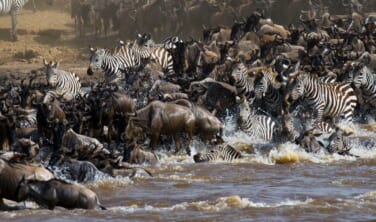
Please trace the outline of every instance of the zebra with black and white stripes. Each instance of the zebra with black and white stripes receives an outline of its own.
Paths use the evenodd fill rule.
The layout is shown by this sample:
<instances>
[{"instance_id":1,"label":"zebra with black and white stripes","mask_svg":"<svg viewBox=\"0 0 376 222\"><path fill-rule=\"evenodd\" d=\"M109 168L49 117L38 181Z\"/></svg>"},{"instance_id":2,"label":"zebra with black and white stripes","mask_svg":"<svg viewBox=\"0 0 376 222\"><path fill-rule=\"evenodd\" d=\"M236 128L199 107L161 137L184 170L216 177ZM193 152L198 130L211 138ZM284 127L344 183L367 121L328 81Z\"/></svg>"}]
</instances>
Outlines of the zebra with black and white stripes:
<instances>
[{"instance_id":1,"label":"zebra with black and white stripes","mask_svg":"<svg viewBox=\"0 0 376 222\"><path fill-rule=\"evenodd\" d=\"M2 15L10 13L11 17L12 26L11 35L11 39L16 41L17 39L17 32L18 14L19 12L22 8L28 1L29 0L0 0L0 14L2 14Z\"/></svg>"},{"instance_id":2,"label":"zebra with black and white stripes","mask_svg":"<svg viewBox=\"0 0 376 222\"><path fill-rule=\"evenodd\" d=\"M254 79L248 76L248 70L246 66L242 63L239 63L234 65L231 75L234 81L234 84L236 88L237 92L237 96L240 97L244 96L247 98L248 102L253 103L253 102L255 98L254 83Z\"/></svg>"},{"instance_id":3,"label":"zebra with black and white stripes","mask_svg":"<svg viewBox=\"0 0 376 222\"><path fill-rule=\"evenodd\" d=\"M168 75L172 75L175 74L173 66L173 58L168 50L161 46L154 44L152 40L151 39L151 35L149 34L138 34L137 38L131 48L136 57L136 61L140 61L141 64L149 62L151 60L153 60L162 67L163 71Z\"/></svg>"},{"instance_id":4,"label":"zebra with black and white stripes","mask_svg":"<svg viewBox=\"0 0 376 222\"><path fill-rule=\"evenodd\" d=\"M193 158L196 163L201 162L222 161L228 161L230 162L236 159L238 159L242 158L242 154L231 145L227 143L226 143L215 146L212 150L211 150L207 153L203 154L201 153L197 153Z\"/></svg>"},{"instance_id":5,"label":"zebra with black and white stripes","mask_svg":"<svg viewBox=\"0 0 376 222\"><path fill-rule=\"evenodd\" d=\"M364 66L363 68L354 73L353 74L353 82L355 87L360 89L361 91L362 96L365 103L371 105L372 107L376 107L376 74L371 71L367 66Z\"/></svg>"},{"instance_id":6,"label":"zebra with black and white stripes","mask_svg":"<svg viewBox=\"0 0 376 222\"><path fill-rule=\"evenodd\" d=\"M69 72L59 69L58 70L59 63L55 62L51 62L49 63L45 60L43 60L46 71L46 77L48 85L54 89L49 95L53 97L62 97L64 100L69 101L73 100L81 91L81 83L79 77L75 73Z\"/></svg>"},{"instance_id":7,"label":"zebra with black and white stripes","mask_svg":"<svg viewBox=\"0 0 376 222\"><path fill-rule=\"evenodd\" d=\"M273 137L276 130L276 123L271 117L264 115L258 115L254 114L247 100L243 96L241 103L239 104L240 118L240 129L246 133L250 136L255 138L260 139L267 141L271 141L274 139Z\"/></svg>"},{"instance_id":8,"label":"zebra with black and white stripes","mask_svg":"<svg viewBox=\"0 0 376 222\"><path fill-rule=\"evenodd\" d=\"M102 49L98 49L90 48L90 63L87 72L88 75L93 75L93 73L103 69L104 73L104 78L107 83L113 83L119 85L124 82L126 78L126 74L132 73L137 69L137 65L135 61L135 56L133 52L129 47L125 46L121 46L114 51L116 52L111 52L110 50L101 48Z\"/></svg>"},{"instance_id":9,"label":"zebra with black and white stripes","mask_svg":"<svg viewBox=\"0 0 376 222\"><path fill-rule=\"evenodd\" d=\"M311 107L313 111L314 124L318 127L325 117L329 117L334 118L343 116L347 121L351 122L353 118L354 110L357 104L357 98L353 89L349 83L325 83L321 82L316 78L306 74L299 73L289 82L285 99L288 107L293 102L299 99L302 99L304 104Z\"/></svg>"},{"instance_id":10,"label":"zebra with black and white stripes","mask_svg":"<svg viewBox=\"0 0 376 222\"><path fill-rule=\"evenodd\" d=\"M348 152L352 149L351 144L349 136L354 133L350 132L347 132L344 130L338 127L334 130L336 131L330 135L328 139L327 151L330 153L337 153L343 155L352 155Z\"/></svg>"},{"instance_id":11,"label":"zebra with black and white stripes","mask_svg":"<svg viewBox=\"0 0 376 222\"><path fill-rule=\"evenodd\" d=\"M283 96L280 92L281 84L277 83L276 79L277 75L276 75L270 70L263 69L258 73L256 73L256 77L254 81L254 88L255 92L256 100L260 102L260 106L269 113L270 113L274 116L278 116L281 114L283 102Z\"/></svg>"}]
</instances>

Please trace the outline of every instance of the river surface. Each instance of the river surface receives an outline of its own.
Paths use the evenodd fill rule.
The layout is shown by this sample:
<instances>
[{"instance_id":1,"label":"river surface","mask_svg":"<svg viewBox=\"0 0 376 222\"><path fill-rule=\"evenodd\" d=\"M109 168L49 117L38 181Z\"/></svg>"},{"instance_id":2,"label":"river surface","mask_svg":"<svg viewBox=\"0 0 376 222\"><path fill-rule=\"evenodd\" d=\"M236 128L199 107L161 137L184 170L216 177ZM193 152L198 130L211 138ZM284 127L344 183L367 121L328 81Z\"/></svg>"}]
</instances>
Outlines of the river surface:
<instances>
[{"instance_id":1,"label":"river surface","mask_svg":"<svg viewBox=\"0 0 376 222\"><path fill-rule=\"evenodd\" d=\"M376 147L372 141L376 141L376 134L358 126L352 126L354 147L350 152L360 157L306 153L294 144L288 143L267 148L243 149L244 158L231 163L221 162L195 164L190 156L182 155L173 155L163 151L159 152L160 162L157 166L144 166L152 170L153 178L136 178L130 179L125 177L103 178L86 185L97 193L101 202L109 210L67 210L59 207L54 210L39 209L37 205L31 202L24 203L31 209L0 213L0 221L49 221L53 222L74 221L259 221L365 221L376 220ZM239 132L233 133L231 124L227 124L226 141L234 143L247 142L251 139ZM203 149L197 143L194 153Z\"/></svg>"}]
</instances>

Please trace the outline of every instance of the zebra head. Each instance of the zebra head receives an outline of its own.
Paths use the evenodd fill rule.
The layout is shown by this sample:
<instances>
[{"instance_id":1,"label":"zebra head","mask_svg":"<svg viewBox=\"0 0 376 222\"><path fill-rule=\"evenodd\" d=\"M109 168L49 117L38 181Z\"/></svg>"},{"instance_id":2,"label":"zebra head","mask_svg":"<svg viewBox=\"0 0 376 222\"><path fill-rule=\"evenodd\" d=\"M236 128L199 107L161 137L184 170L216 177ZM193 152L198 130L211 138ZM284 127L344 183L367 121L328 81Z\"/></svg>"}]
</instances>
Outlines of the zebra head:
<instances>
[{"instance_id":1,"label":"zebra head","mask_svg":"<svg viewBox=\"0 0 376 222\"><path fill-rule=\"evenodd\" d=\"M362 86L366 85L369 78L373 75L369 69L368 70L367 66L365 66L359 70L358 71L354 73L353 81L354 85L356 88L360 88ZM370 83L373 84L373 81Z\"/></svg>"},{"instance_id":2,"label":"zebra head","mask_svg":"<svg viewBox=\"0 0 376 222\"><path fill-rule=\"evenodd\" d=\"M55 86L57 82L57 77L56 79L57 73L57 71L59 64L58 62L46 62L48 61L44 59L43 61L46 71L45 70L46 74L47 84L53 87Z\"/></svg>"},{"instance_id":3,"label":"zebra head","mask_svg":"<svg viewBox=\"0 0 376 222\"><path fill-rule=\"evenodd\" d=\"M240 125L247 122L249 117L252 113L252 110L246 98L246 97L243 96L241 99L241 101L238 106L239 106L239 115Z\"/></svg>"},{"instance_id":4,"label":"zebra head","mask_svg":"<svg viewBox=\"0 0 376 222\"><path fill-rule=\"evenodd\" d=\"M105 49L98 49L90 48L90 62L88 70L87 69L87 74L89 75L93 75L93 73L100 70L102 66L104 55L105 57Z\"/></svg>"},{"instance_id":5,"label":"zebra head","mask_svg":"<svg viewBox=\"0 0 376 222\"><path fill-rule=\"evenodd\" d=\"M269 86L269 82L264 71L262 71L257 74L255 79L254 82L255 94L257 99L261 99L261 98L265 97L266 92Z\"/></svg>"},{"instance_id":6,"label":"zebra head","mask_svg":"<svg viewBox=\"0 0 376 222\"><path fill-rule=\"evenodd\" d=\"M286 95L285 100L288 104L299 99L300 97L304 96L305 88L305 84L304 83L307 77L307 75L305 74L298 74L295 78L295 76L289 80L289 83L287 87L287 91Z\"/></svg>"}]
</instances>

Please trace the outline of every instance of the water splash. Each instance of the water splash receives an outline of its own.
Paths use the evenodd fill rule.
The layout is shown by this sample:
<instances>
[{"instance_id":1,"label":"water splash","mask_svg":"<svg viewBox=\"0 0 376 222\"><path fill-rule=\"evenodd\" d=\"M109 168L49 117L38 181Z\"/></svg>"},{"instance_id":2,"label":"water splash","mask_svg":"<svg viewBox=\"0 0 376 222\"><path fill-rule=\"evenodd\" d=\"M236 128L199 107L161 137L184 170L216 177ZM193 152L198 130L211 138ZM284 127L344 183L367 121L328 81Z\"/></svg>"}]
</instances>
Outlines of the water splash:
<instances>
[{"instance_id":1,"label":"water splash","mask_svg":"<svg viewBox=\"0 0 376 222\"><path fill-rule=\"evenodd\" d=\"M235 195L233 196L221 197L214 201L209 201L207 200L203 201L185 202L179 203L169 207L162 207L147 205L143 206L133 205L126 207L117 207L109 208L109 210L117 212L123 212L130 213L147 211L148 212L179 211L185 211L187 210L203 212L221 212L227 210L235 209L258 208L274 208L283 207L300 206L307 205L313 202L315 200L308 198L305 200L295 200L287 199L283 201L275 203L257 202L252 201L249 199Z\"/></svg>"}]
</instances>

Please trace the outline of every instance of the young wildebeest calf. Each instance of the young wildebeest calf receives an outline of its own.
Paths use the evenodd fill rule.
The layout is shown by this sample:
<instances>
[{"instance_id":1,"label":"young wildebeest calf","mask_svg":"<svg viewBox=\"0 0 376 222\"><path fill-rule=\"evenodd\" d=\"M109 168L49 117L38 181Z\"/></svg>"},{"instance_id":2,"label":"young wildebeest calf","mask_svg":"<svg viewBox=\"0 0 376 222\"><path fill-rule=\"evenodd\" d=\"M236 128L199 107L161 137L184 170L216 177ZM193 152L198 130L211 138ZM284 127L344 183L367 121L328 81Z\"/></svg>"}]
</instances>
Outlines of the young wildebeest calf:
<instances>
[{"instance_id":1,"label":"young wildebeest calf","mask_svg":"<svg viewBox=\"0 0 376 222\"><path fill-rule=\"evenodd\" d=\"M46 207L52 211L56 206L60 206L69 209L79 208L88 209L100 209L104 210L107 209L100 204L97 196L94 192L87 188L81 185L75 184L71 184L57 179L53 179L46 181L27 180L23 179L18 186L18 199L29 199L34 201L41 206Z\"/></svg>"}]
</instances>

